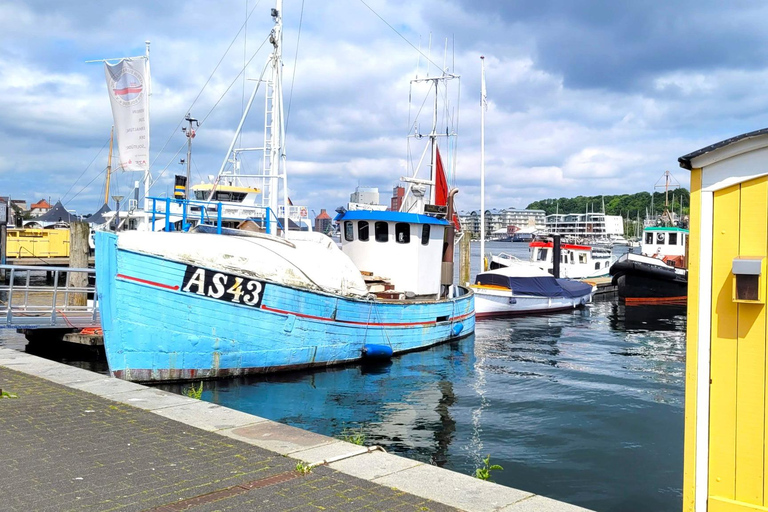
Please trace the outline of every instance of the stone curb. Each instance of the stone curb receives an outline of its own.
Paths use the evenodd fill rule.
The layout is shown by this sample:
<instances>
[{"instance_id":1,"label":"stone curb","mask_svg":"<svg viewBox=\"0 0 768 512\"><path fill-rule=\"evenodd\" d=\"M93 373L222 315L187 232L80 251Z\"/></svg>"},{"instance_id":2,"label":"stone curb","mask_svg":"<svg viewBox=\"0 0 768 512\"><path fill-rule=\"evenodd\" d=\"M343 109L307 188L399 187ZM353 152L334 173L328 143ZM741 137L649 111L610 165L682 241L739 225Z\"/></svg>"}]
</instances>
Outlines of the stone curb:
<instances>
[{"instance_id":1,"label":"stone curb","mask_svg":"<svg viewBox=\"0 0 768 512\"><path fill-rule=\"evenodd\" d=\"M0 347L0 365L111 400L140 408L187 425L235 439L283 455L312 464L325 463L334 470L443 504L471 512L580 512L586 509L519 490L480 480L445 469L380 451L368 451L363 447L214 404L84 370L15 350Z\"/></svg>"}]
</instances>

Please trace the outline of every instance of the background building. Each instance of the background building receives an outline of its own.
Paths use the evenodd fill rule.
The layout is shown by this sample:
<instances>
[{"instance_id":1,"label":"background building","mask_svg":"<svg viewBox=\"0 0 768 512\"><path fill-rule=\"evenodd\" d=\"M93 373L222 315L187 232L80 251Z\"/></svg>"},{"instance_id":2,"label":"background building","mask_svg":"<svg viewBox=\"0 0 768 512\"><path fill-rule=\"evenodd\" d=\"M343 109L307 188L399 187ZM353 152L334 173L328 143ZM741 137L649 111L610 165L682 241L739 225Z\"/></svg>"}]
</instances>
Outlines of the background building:
<instances>
[{"instance_id":1,"label":"background building","mask_svg":"<svg viewBox=\"0 0 768 512\"><path fill-rule=\"evenodd\" d=\"M405 193L405 187L398 185L393 188L393 194L391 199L390 210L393 211L400 211L400 208L402 205Z\"/></svg>"},{"instance_id":2,"label":"background building","mask_svg":"<svg viewBox=\"0 0 768 512\"><path fill-rule=\"evenodd\" d=\"M553 214L546 217L546 229L547 233L560 235L571 238L593 239L598 238L609 238L612 236L622 236L624 233L623 220L621 216L616 216L606 215L602 213L587 213L575 214Z\"/></svg>"},{"instance_id":3,"label":"background building","mask_svg":"<svg viewBox=\"0 0 768 512\"><path fill-rule=\"evenodd\" d=\"M314 225L314 231L319 232L326 234L330 234L333 230L332 223L332 218L328 214L325 209L321 209L320 214L315 218Z\"/></svg>"},{"instance_id":4,"label":"background building","mask_svg":"<svg viewBox=\"0 0 768 512\"><path fill-rule=\"evenodd\" d=\"M30 212L31 216L36 217L40 216L48 212L53 207L44 199L40 201L32 204L30 208Z\"/></svg>"},{"instance_id":5,"label":"background building","mask_svg":"<svg viewBox=\"0 0 768 512\"><path fill-rule=\"evenodd\" d=\"M506 238L510 232L521 232L532 233L545 230L546 224L546 215L544 210L536 210L518 209L510 207L503 209L489 209L485 211L485 225L486 239L499 238ZM470 233L473 238L480 238L480 219L481 215L479 209L468 212L463 211L459 213L462 229Z\"/></svg>"},{"instance_id":6,"label":"background building","mask_svg":"<svg viewBox=\"0 0 768 512\"><path fill-rule=\"evenodd\" d=\"M383 211L387 209L387 206L379 204L379 192L377 187L362 187L358 186L350 196L350 201L348 204L346 209L350 211L355 210L370 210Z\"/></svg>"}]
</instances>

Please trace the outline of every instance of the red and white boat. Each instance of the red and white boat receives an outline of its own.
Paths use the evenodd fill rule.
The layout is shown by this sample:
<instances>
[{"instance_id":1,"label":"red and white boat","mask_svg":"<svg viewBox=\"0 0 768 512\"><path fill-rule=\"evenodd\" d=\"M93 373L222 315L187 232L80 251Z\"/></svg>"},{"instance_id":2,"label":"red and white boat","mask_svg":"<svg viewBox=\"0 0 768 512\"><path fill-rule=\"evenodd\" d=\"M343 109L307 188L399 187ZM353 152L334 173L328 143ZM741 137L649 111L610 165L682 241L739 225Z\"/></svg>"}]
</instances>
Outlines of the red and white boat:
<instances>
[{"instance_id":1,"label":"red and white boat","mask_svg":"<svg viewBox=\"0 0 768 512\"><path fill-rule=\"evenodd\" d=\"M607 276L614 259L610 248L606 247L561 243L560 266L560 277L572 279L584 279ZM552 274L553 270L553 241L534 240L529 246L530 255L529 260L532 264L541 269ZM491 257L490 268L494 269L510 266L517 258L505 253L500 253Z\"/></svg>"}]
</instances>

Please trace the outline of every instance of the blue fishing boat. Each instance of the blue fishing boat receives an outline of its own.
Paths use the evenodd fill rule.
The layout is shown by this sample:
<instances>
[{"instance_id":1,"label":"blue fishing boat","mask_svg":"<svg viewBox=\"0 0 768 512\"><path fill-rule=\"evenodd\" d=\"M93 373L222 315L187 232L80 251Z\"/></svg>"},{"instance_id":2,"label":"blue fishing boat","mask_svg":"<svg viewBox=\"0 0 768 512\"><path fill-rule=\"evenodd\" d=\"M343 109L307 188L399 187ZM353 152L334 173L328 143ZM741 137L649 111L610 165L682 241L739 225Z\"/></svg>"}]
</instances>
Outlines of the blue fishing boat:
<instances>
[{"instance_id":1,"label":"blue fishing boat","mask_svg":"<svg viewBox=\"0 0 768 512\"><path fill-rule=\"evenodd\" d=\"M429 180L418 180L419 196L407 203L408 212L342 211L336 219L342 226L342 247L323 234L289 229L284 162L281 94L272 92L280 86L282 69L280 54L282 12L273 8L272 78L266 90L272 100L272 122L265 127L270 159L265 168L268 195L261 215L241 223L240 229L229 229L234 216L223 214L226 203L166 198L152 200L150 231L96 232L96 268L105 351L111 374L132 381L168 381L223 377L333 365L366 359L386 358L466 336L474 332L474 296L471 289L453 284L453 221L453 189L449 193L435 144L433 154L435 171ZM277 189L283 191L282 220L278 219ZM171 212L183 212L182 222L174 222ZM431 204L425 204L424 189L430 188ZM236 160L238 153L231 148L227 159ZM435 126L430 140L434 146L437 133Z\"/></svg>"}]
</instances>

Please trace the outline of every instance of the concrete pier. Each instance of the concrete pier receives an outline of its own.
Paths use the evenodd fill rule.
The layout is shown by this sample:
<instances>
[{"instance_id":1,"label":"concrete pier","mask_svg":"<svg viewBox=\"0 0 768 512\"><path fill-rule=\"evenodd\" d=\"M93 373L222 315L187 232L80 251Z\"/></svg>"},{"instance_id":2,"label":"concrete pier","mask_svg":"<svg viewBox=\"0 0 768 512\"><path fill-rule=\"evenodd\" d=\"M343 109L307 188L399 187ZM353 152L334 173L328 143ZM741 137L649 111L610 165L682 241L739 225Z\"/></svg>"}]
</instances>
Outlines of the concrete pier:
<instances>
[{"instance_id":1,"label":"concrete pier","mask_svg":"<svg viewBox=\"0 0 768 512\"><path fill-rule=\"evenodd\" d=\"M4 510L116 510L191 511L216 510L239 511L266 510L375 510L547 512L576 512L584 509L397 456L376 451L205 402L83 370L10 349L0 348L0 389L19 398L0 398L0 454L5 468L0 484ZM297 470L299 463L315 467L307 474Z\"/></svg>"}]
</instances>

